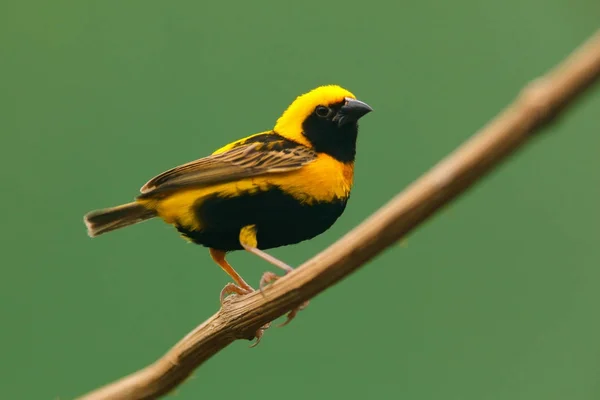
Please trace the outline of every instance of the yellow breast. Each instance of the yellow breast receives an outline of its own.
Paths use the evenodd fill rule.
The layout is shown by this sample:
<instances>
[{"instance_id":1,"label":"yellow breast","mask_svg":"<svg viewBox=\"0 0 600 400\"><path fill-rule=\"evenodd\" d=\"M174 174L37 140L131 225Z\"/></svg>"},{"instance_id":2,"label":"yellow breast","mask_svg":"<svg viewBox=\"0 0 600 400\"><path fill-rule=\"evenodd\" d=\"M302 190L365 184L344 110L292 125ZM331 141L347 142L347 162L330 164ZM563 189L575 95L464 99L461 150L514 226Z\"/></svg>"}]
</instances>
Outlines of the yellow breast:
<instances>
[{"instance_id":1,"label":"yellow breast","mask_svg":"<svg viewBox=\"0 0 600 400\"><path fill-rule=\"evenodd\" d=\"M311 204L314 202L324 202L331 201L336 198L342 199L348 197L353 183L353 163L345 164L341 163L330 156L321 153L315 162L308 164L299 170L284 174L273 175L265 179L269 182L280 187L285 191L301 201Z\"/></svg>"},{"instance_id":2,"label":"yellow breast","mask_svg":"<svg viewBox=\"0 0 600 400\"><path fill-rule=\"evenodd\" d=\"M353 163L344 164L325 154L319 154L317 160L305 166L298 170L287 173L273 174L205 187L179 190L164 198L138 200L146 206L156 210L160 217L168 223L181 225L193 229L199 229L201 224L195 216L194 206L200 203L205 197L217 194L224 197L232 197L244 192L249 193L268 190L272 186L277 186L304 204L312 204L316 202L327 202L336 199L344 199L348 197L353 183Z\"/></svg>"}]
</instances>

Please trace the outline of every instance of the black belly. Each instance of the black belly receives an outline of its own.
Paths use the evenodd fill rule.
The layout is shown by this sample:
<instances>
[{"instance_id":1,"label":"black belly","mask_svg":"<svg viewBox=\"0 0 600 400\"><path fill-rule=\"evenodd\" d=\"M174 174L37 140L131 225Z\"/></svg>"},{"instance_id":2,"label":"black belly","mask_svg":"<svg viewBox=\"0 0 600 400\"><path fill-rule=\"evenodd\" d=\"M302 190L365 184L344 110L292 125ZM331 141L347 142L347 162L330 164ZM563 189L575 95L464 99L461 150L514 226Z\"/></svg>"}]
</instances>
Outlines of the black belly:
<instances>
[{"instance_id":1,"label":"black belly","mask_svg":"<svg viewBox=\"0 0 600 400\"><path fill-rule=\"evenodd\" d=\"M239 233L242 228L249 225L256 225L258 247L263 250L297 243L314 237L327 230L337 219L345 209L347 199L338 199L332 202L319 202L308 205L302 203L275 186L266 191L251 194L247 193L236 197L222 197L215 195L204 199L197 205L195 210L197 218L201 221L202 231L192 231L181 226L177 226L178 231L197 244L225 251L238 250L242 249L239 240Z\"/></svg>"}]
</instances>

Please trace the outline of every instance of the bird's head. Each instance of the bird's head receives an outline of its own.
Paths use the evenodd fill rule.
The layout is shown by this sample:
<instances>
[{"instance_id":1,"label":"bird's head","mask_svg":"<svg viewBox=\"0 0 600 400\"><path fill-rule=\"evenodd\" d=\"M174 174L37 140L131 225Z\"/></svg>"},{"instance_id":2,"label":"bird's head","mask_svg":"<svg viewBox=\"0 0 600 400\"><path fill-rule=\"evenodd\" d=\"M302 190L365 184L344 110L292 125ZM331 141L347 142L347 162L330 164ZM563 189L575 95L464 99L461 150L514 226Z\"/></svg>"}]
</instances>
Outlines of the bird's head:
<instances>
[{"instance_id":1,"label":"bird's head","mask_svg":"<svg viewBox=\"0 0 600 400\"><path fill-rule=\"evenodd\" d=\"M358 120L372 110L370 106L359 100L350 92L336 85L329 85L320 87L300 96L292 103L278 120L273 131L287 138L311 147L316 151L328 154L342 162L354 162L356 141L358 130Z\"/></svg>"}]
</instances>

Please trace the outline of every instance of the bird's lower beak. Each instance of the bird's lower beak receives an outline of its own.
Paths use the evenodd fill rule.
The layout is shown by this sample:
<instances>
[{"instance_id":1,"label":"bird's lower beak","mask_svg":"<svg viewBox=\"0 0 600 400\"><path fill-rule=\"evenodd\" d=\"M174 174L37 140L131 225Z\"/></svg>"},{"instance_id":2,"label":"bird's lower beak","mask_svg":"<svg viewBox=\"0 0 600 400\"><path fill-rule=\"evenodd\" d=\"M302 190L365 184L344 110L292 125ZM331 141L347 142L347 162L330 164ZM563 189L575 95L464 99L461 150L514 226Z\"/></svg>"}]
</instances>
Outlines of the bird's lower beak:
<instances>
[{"instance_id":1,"label":"bird's lower beak","mask_svg":"<svg viewBox=\"0 0 600 400\"><path fill-rule=\"evenodd\" d=\"M345 103L340 110L333 120L337 122L339 126L352 122L356 122L362 117L373 110L369 105L361 101L351 98L346 98Z\"/></svg>"}]
</instances>

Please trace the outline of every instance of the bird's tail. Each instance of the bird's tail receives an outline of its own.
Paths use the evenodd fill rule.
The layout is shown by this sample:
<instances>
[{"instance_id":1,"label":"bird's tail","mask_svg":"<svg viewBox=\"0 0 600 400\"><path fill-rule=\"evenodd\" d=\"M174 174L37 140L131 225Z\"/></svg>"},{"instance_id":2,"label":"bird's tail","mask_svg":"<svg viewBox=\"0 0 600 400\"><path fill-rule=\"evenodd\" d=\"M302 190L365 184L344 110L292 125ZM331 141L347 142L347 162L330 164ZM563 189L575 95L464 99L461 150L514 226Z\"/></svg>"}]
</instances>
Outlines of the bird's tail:
<instances>
[{"instance_id":1,"label":"bird's tail","mask_svg":"<svg viewBox=\"0 0 600 400\"><path fill-rule=\"evenodd\" d=\"M144 221L157 216L155 210L150 210L135 202L126 204L115 207L91 211L83 217L90 237L94 237L102 234L108 232Z\"/></svg>"}]
</instances>

